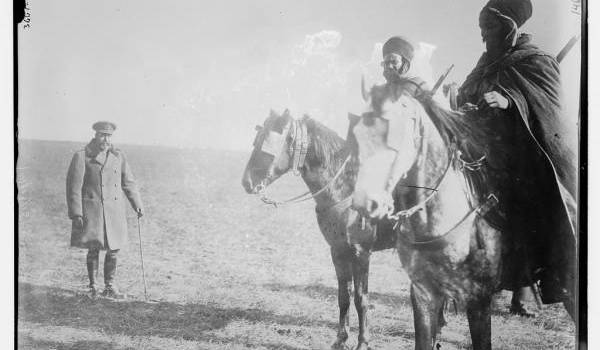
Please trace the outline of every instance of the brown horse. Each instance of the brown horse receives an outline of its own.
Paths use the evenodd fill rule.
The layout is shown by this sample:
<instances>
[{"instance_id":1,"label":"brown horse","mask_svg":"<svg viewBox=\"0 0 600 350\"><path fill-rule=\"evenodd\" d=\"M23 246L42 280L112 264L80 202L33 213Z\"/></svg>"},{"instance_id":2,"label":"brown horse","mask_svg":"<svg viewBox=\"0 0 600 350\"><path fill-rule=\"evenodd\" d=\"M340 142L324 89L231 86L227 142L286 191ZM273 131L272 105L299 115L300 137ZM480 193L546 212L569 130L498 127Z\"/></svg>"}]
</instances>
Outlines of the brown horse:
<instances>
[{"instance_id":1,"label":"brown horse","mask_svg":"<svg viewBox=\"0 0 600 350\"><path fill-rule=\"evenodd\" d=\"M491 209L495 209L499 201L493 192L482 196L474 196L472 175L480 170L482 162L466 162L456 144L462 140L452 139L426 111L423 104L408 91L400 91L381 86L372 89L369 96L369 110L360 117L351 118L348 136L349 148L358 162L358 171L352 205L361 215L376 223L380 218L388 218L395 222L399 257L412 282L411 289L415 329L415 349L421 350L432 349L441 326L437 316L446 298L452 298L466 309L474 350L491 349L491 298L503 285L507 266L511 265L506 257L513 247L505 234L486 218ZM350 224L348 234L352 235L356 227Z\"/></svg>"},{"instance_id":2,"label":"brown horse","mask_svg":"<svg viewBox=\"0 0 600 350\"><path fill-rule=\"evenodd\" d=\"M316 212L318 224L325 239L331 248L331 255L338 281L339 326L333 349L347 349L346 340L348 340L350 295L354 283L354 301L359 321L359 330L357 350L368 350L369 332L367 322L369 261L371 252L394 247L391 225L382 224L376 236L370 224L363 227L358 220L357 212L350 208L355 179L355 166L349 163L349 153L345 146L344 140L320 123L306 116L300 120L294 120L286 110L281 116L272 111L262 126L258 126L253 150L242 179L242 184L247 192L257 194L282 175L291 170L299 172L310 191L303 199L314 199L316 203ZM348 226L356 228L353 235L347 235Z\"/></svg>"}]
</instances>

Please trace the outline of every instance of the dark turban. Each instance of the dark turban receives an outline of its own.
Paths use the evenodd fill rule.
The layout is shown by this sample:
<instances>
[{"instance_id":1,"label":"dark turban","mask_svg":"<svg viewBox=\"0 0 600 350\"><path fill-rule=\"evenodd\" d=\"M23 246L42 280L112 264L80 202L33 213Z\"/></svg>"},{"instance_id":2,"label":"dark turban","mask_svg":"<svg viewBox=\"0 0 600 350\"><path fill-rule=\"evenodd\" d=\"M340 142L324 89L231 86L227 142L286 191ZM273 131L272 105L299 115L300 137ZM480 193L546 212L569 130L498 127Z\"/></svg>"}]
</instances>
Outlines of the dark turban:
<instances>
[{"instance_id":1,"label":"dark turban","mask_svg":"<svg viewBox=\"0 0 600 350\"><path fill-rule=\"evenodd\" d=\"M412 44L406 39L402 37L398 36L394 36L386 41L382 48L383 57L391 53L395 53L400 55L409 61L412 61L414 54L414 49Z\"/></svg>"},{"instance_id":2,"label":"dark turban","mask_svg":"<svg viewBox=\"0 0 600 350\"><path fill-rule=\"evenodd\" d=\"M531 0L490 0L484 7L482 11L487 10L485 9L493 8L497 10L502 14L514 20L518 27L521 27L532 15L532 7Z\"/></svg>"}]
</instances>

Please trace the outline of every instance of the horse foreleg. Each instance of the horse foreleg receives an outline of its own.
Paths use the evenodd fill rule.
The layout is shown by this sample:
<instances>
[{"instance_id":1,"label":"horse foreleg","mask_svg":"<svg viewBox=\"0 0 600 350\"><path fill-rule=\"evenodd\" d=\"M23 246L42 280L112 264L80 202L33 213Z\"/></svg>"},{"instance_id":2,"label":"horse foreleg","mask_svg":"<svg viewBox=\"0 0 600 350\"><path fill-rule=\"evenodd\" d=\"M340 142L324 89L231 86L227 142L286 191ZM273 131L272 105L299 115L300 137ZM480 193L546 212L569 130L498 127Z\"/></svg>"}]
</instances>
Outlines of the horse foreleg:
<instances>
[{"instance_id":1,"label":"horse foreleg","mask_svg":"<svg viewBox=\"0 0 600 350\"><path fill-rule=\"evenodd\" d=\"M491 350L491 297L487 296L479 299L467 302L466 310L473 346L473 350Z\"/></svg>"},{"instance_id":2,"label":"horse foreleg","mask_svg":"<svg viewBox=\"0 0 600 350\"><path fill-rule=\"evenodd\" d=\"M353 246L354 254L354 258L352 262L352 271L355 290L354 301L358 316L359 322L359 331L358 342L356 350L367 350L370 336L368 325L368 281L370 257L370 248L358 244Z\"/></svg>"},{"instance_id":3,"label":"horse foreleg","mask_svg":"<svg viewBox=\"0 0 600 350\"><path fill-rule=\"evenodd\" d=\"M413 283L411 286L411 300L413 308L415 335L415 350L429 350L434 349L437 334L444 325L443 312L444 297L438 295L429 290L422 285Z\"/></svg>"},{"instance_id":4,"label":"horse foreleg","mask_svg":"<svg viewBox=\"0 0 600 350\"><path fill-rule=\"evenodd\" d=\"M332 260L335 268L338 284L338 294L339 316L338 332L336 341L332 344L332 349L349 349L346 343L348 338L349 326L349 318L350 296L352 289L352 275L351 262L352 256L349 250L345 251L337 251L332 248L331 251Z\"/></svg>"}]
</instances>

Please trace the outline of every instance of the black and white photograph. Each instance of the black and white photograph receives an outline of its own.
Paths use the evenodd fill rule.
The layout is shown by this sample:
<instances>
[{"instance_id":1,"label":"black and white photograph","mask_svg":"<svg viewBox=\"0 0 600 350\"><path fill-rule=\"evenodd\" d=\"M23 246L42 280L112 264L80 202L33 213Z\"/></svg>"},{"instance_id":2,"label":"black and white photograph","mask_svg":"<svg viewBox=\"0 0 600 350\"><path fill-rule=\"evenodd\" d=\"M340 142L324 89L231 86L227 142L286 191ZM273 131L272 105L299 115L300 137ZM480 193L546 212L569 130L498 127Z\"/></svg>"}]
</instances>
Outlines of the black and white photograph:
<instances>
[{"instance_id":1,"label":"black and white photograph","mask_svg":"<svg viewBox=\"0 0 600 350\"><path fill-rule=\"evenodd\" d=\"M323 350L415 349L420 350L565 350L588 349L588 252L588 188L587 2L583 0L314 0L131 1L14 0L14 318L14 344L17 349L47 350L228 349Z\"/></svg>"}]
</instances>

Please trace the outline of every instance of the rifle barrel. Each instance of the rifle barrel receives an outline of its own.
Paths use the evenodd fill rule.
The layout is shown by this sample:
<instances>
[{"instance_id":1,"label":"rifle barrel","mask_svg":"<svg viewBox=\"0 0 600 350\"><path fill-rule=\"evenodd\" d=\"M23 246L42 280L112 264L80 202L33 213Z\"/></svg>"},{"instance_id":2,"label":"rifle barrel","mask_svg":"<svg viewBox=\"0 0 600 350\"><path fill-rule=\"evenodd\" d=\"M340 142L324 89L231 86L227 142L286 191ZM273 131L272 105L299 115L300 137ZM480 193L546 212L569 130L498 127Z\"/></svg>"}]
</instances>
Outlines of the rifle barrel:
<instances>
[{"instance_id":1,"label":"rifle barrel","mask_svg":"<svg viewBox=\"0 0 600 350\"><path fill-rule=\"evenodd\" d=\"M454 67L454 64L452 64L446 71L437 81L434 86L432 90L431 89L432 94L435 94L437 91L449 74Z\"/></svg>"},{"instance_id":2,"label":"rifle barrel","mask_svg":"<svg viewBox=\"0 0 600 350\"><path fill-rule=\"evenodd\" d=\"M559 63L560 63L569 52L575 44L579 39L581 37L578 35L574 35L560 51L557 55L556 58Z\"/></svg>"}]
</instances>

